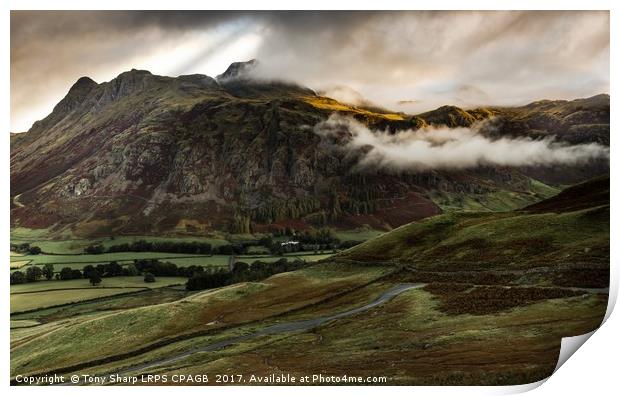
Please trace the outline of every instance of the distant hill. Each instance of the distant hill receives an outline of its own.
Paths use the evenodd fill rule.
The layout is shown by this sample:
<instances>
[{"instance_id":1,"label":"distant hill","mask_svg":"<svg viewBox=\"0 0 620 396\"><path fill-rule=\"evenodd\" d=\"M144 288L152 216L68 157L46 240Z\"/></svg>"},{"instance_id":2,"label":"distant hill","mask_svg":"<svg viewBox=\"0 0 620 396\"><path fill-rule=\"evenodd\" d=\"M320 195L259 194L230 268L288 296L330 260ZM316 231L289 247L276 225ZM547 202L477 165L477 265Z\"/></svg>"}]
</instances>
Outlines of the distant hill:
<instances>
[{"instance_id":1,"label":"distant hill","mask_svg":"<svg viewBox=\"0 0 620 396\"><path fill-rule=\"evenodd\" d=\"M387 230L451 209L507 210L532 204L558 191L536 180L544 180L546 169L529 170L492 167L467 170L435 171L401 174L374 171L354 172L355 159L328 148L311 127L335 113L348 115L376 130L416 129L433 123L460 127L491 116L500 118L503 126L494 133L534 136L550 134L569 141L597 141L608 144L609 96L569 102L541 102L520 108L465 110L449 106L416 116L348 105L317 94L309 88L285 82L267 82L250 78L254 61L234 63L217 79L198 74L175 77L156 76L145 70L131 70L101 84L87 77L80 78L46 118L36 122L28 132L11 136L11 227L46 228L52 233L68 232L77 236L163 233L202 234L214 231L242 233L330 226L345 229L364 227ZM559 184L578 181L609 168L605 161L597 168L565 168Z\"/></svg>"},{"instance_id":2,"label":"distant hill","mask_svg":"<svg viewBox=\"0 0 620 396\"><path fill-rule=\"evenodd\" d=\"M539 267L567 266L575 263L600 264L607 270L609 259L609 177L601 177L566 189L558 195L518 211L499 213L473 213L457 212L439 215L406 225L338 254L335 259L353 260L360 262L380 262L407 265L426 270L449 270L453 271L499 269L525 269Z\"/></svg>"}]
</instances>

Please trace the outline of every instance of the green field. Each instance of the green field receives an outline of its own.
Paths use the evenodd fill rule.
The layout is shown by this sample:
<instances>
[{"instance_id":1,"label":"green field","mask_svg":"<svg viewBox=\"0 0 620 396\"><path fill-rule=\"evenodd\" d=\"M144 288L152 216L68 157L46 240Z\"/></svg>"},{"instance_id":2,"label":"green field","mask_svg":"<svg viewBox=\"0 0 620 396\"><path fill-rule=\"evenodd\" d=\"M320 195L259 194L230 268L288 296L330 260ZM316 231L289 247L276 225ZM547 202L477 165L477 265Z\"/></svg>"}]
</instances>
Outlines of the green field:
<instances>
[{"instance_id":1,"label":"green field","mask_svg":"<svg viewBox=\"0 0 620 396\"><path fill-rule=\"evenodd\" d=\"M104 264L115 261L122 265L128 264L136 259L156 259L173 263L180 267L185 267L194 265L207 267L211 266L222 267L227 267L229 263L229 255L201 255L178 253L146 252L122 252L91 255L82 254L84 248L94 244L101 244L106 248L115 245L144 240L152 242L164 241L171 242L206 242L214 246L218 246L236 241L256 239L256 235L228 235L220 237L164 237L142 236L119 236L112 238L84 239L71 239L55 240L50 238L50 230L38 230L23 228L13 228L11 232L11 243L29 243L34 246L39 246L45 253L37 255L23 255L12 252L10 257L11 265L11 272L29 265L42 266L49 263L54 265L57 273L64 267L80 269L87 265L93 265ZM268 262L278 261L280 257L270 256L264 247L258 246L251 249L251 253L246 256L236 256L237 261L243 261L249 263L259 259ZM375 231L353 231L349 233L341 231L342 240L357 239L367 239L379 232ZM331 254L313 254L306 252L285 254L285 258L291 256L310 262L327 258ZM67 237L66 232L62 236Z\"/></svg>"},{"instance_id":2,"label":"green field","mask_svg":"<svg viewBox=\"0 0 620 396\"><path fill-rule=\"evenodd\" d=\"M44 253L48 253L56 255L68 255L81 254L86 247L97 244L101 244L106 248L116 245L127 244L141 240L149 242L199 242L208 243L215 247L231 243L258 239L263 235L239 234L218 235L210 237L184 236L153 236L143 235L85 239L75 238L67 232L57 235L46 229L30 229L17 227L11 229L11 243L15 244L26 243L40 247ZM334 235L342 241L364 241L375 237L383 233L383 231L368 229L357 229L355 230L333 230ZM265 247L259 246L250 246L247 254L258 254L269 253ZM275 237L274 240L285 240L289 237ZM11 255L17 254L14 251Z\"/></svg>"},{"instance_id":3,"label":"green field","mask_svg":"<svg viewBox=\"0 0 620 396\"><path fill-rule=\"evenodd\" d=\"M100 244L107 248L111 246L135 242L140 240L144 240L150 242L199 242L208 243L215 247L231 243L222 237L213 237L173 236L169 237L163 236L151 236L145 235L109 237L105 238L77 239L66 233L60 236L50 237L52 233L45 229L12 228L11 231L11 243L17 244L22 243L30 243L31 245L38 246L46 253L59 254L81 254L85 248L91 245Z\"/></svg>"},{"instance_id":4,"label":"green field","mask_svg":"<svg viewBox=\"0 0 620 396\"><path fill-rule=\"evenodd\" d=\"M225 255L215 255L209 256L186 254L169 253L147 252L121 252L117 253L107 253L95 255L45 255L11 256L11 271L19 269L23 271L25 265L33 265L42 266L48 263L53 264L55 272L59 272L64 267L69 267L75 269L81 269L87 265L107 264L111 261L116 261L122 265L129 264L135 259L158 259L162 261L174 263L179 267L197 266L212 267L227 267L229 263L229 256ZM291 253L281 257L277 256L258 255L246 256L236 256L236 261L241 261L250 264L257 260L268 262L273 262L283 258L292 259L294 258L304 260L308 262L318 261L329 257L333 254L309 254L306 252L299 252L297 253Z\"/></svg>"},{"instance_id":5,"label":"green field","mask_svg":"<svg viewBox=\"0 0 620 396\"><path fill-rule=\"evenodd\" d=\"M41 323L35 320L11 320L10 323L10 328L13 329L31 327L36 326L40 324Z\"/></svg>"},{"instance_id":6,"label":"green field","mask_svg":"<svg viewBox=\"0 0 620 396\"><path fill-rule=\"evenodd\" d=\"M13 285L10 286L10 293L14 294L66 289L82 289L86 288L90 289L113 288L154 288L185 283L186 278L180 277L158 277L154 283L145 283L142 276L118 276L120 277L103 278L101 284L95 287L91 286L88 279L75 279L63 281L59 280L40 281L29 283Z\"/></svg>"},{"instance_id":7,"label":"green field","mask_svg":"<svg viewBox=\"0 0 620 396\"><path fill-rule=\"evenodd\" d=\"M145 283L141 276L125 277L104 278L99 286L91 286L88 279L81 279L62 281L42 281L10 286L10 296L11 312L19 312L88 300L145 289L157 288L185 283L187 279L178 277L158 277L154 283Z\"/></svg>"},{"instance_id":8,"label":"green field","mask_svg":"<svg viewBox=\"0 0 620 396\"><path fill-rule=\"evenodd\" d=\"M15 270L20 268L30 263L32 261L29 259L24 260L23 257L18 257L21 259L17 260L18 259L13 260L13 257L15 256L11 256L10 267L11 270Z\"/></svg>"},{"instance_id":9,"label":"green field","mask_svg":"<svg viewBox=\"0 0 620 396\"><path fill-rule=\"evenodd\" d=\"M118 253L107 253L92 255L81 254L77 255L50 255L42 254L25 256L30 260L32 265L43 265L49 263L56 265L62 265L67 264L67 266L75 265L81 267L88 264L107 263L114 261L121 263L133 262L134 259L156 259L173 262L176 259L194 259L198 262L203 262L205 266L221 264L222 260L227 259L229 256L205 256L189 254L173 253L145 252L120 252ZM11 257L11 262L24 260L24 257Z\"/></svg>"},{"instance_id":10,"label":"green field","mask_svg":"<svg viewBox=\"0 0 620 396\"><path fill-rule=\"evenodd\" d=\"M335 230L334 235L341 241L365 241L379 236L385 232L383 231L372 229L360 229L358 230Z\"/></svg>"}]
</instances>

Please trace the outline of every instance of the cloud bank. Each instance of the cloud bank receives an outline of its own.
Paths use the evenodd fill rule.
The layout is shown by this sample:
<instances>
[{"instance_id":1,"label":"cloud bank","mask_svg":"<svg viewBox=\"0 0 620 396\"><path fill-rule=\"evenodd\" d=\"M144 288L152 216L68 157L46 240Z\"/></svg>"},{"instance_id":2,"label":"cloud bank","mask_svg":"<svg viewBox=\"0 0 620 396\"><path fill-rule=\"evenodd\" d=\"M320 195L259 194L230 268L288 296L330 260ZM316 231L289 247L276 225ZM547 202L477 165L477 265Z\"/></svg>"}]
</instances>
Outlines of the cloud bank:
<instances>
[{"instance_id":1,"label":"cloud bank","mask_svg":"<svg viewBox=\"0 0 620 396\"><path fill-rule=\"evenodd\" d=\"M559 164L569 165L586 163L598 158L609 158L609 148L595 143L588 144L570 145L549 138L538 140L527 138L507 138L491 139L480 132L493 128L491 120L476 123L470 128L427 127L416 130L404 130L393 133L371 130L361 123L350 118L333 114L329 119L316 125L314 131L335 147L359 159L356 166L360 169L378 169L392 171L423 171L437 169L461 169L492 165L499 166L541 166Z\"/></svg>"}]
</instances>

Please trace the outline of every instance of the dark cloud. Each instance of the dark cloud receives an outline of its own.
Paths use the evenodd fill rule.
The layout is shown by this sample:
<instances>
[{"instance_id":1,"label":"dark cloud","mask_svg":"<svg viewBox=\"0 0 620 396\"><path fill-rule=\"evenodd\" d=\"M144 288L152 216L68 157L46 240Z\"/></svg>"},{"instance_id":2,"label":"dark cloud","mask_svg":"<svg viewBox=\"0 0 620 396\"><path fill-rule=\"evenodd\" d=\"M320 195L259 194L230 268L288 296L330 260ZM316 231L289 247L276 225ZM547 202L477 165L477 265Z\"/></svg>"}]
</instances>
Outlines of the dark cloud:
<instances>
[{"instance_id":1,"label":"dark cloud","mask_svg":"<svg viewBox=\"0 0 620 396\"><path fill-rule=\"evenodd\" d=\"M262 77L291 79L318 89L345 85L358 92L365 98L380 105L414 112L445 104L469 105L522 103L541 98L571 98L609 91L609 12L557 11L515 12L505 11L463 12L437 11L377 12L353 11L12 11L11 16L11 99L13 128L24 129L36 119L44 116L77 78L86 74L98 81L109 79L129 68L150 68L153 73L175 75L193 73L219 74L227 63L257 57L261 62L257 73ZM414 103L398 104L408 98L420 99ZM209 65L214 70L202 70Z\"/></svg>"}]
</instances>

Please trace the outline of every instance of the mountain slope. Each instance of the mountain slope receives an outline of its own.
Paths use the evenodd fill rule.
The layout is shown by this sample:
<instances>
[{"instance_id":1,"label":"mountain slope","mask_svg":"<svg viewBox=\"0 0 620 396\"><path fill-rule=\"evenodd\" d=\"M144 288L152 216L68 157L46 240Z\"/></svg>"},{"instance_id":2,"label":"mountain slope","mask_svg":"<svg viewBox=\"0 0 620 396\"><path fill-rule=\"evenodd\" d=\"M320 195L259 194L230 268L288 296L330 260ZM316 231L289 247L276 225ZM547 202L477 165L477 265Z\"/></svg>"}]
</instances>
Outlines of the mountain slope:
<instances>
[{"instance_id":1,"label":"mountain slope","mask_svg":"<svg viewBox=\"0 0 620 396\"><path fill-rule=\"evenodd\" d=\"M48 117L35 123L29 131L11 139L11 191L12 203L11 226L49 229L57 232L67 230L76 235L142 234L166 232L205 233L215 230L240 233L280 229L287 227L301 229L328 225L341 228L356 228L364 225L385 230L441 212L443 208L462 205L464 196L471 208L517 208L537 201L555 191L539 184L519 170L493 167L458 171L431 171L413 174L392 174L372 171L354 172L355 159L330 149L311 128L334 112L353 117L374 129L385 130L416 129L430 123L453 122L455 111L467 120L488 117L494 112L481 110L467 112L459 109L415 116L358 108L316 95L312 90L289 83L259 81L246 78L244 72L249 65L234 64L219 80L203 75L191 75L174 78L154 75L147 71L132 70L100 85L86 77L80 78Z\"/></svg>"},{"instance_id":2,"label":"mountain slope","mask_svg":"<svg viewBox=\"0 0 620 396\"><path fill-rule=\"evenodd\" d=\"M390 262L412 265L416 268L428 270L443 270L526 269L536 267L578 265L584 264L608 266L609 259L609 177L602 177L568 188L556 196L518 211L501 213L454 213L444 214L406 225L341 253L336 258L365 262Z\"/></svg>"}]
</instances>

